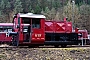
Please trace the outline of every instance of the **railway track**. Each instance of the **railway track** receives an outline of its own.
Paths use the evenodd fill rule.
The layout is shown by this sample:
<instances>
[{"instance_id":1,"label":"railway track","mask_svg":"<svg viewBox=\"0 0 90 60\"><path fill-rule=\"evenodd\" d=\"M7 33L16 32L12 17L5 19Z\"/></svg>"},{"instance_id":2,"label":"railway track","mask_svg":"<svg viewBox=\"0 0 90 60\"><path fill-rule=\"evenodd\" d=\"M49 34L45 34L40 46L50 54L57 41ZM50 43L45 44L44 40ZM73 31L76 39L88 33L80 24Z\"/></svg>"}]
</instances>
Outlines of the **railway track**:
<instances>
[{"instance_id":1,"label":"railway track","mask_svg":"<svg viewBox=\"0 0 90 60\"><path fill-rule=\"evenodd\" d=\"M57 48L57 47L51 46L44 46L32 47L25 46L21 46L15 47L17 46L11 46L6 44L2 44L1 43L0 48L11 48L9 47L18 48ZM90 48L90 45L82 45L84 46L80 45L69 45L65 48ZM58 47L59 48L61 48L61 46Z\"/></svg>"}]
</instances>

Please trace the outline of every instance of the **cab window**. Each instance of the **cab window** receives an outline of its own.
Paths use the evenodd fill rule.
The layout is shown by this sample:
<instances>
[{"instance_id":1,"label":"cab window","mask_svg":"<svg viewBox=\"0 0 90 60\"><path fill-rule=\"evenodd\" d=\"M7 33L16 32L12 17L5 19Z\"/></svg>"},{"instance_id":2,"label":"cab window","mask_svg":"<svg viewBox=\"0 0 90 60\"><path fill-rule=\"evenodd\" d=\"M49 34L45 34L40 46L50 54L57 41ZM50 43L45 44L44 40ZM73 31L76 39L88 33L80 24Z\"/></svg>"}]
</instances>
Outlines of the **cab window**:
<instances>
[{"instance_id":1,"label":"cab window","mask_svg":"<svg viewBox=\"0 0 90 60\"><path fill-rule=\"evenodd\" d=\"M33 18L32 21L32 28L40 28L40 19L38 18L39 19Z\"/></svg>"}]
</instances>

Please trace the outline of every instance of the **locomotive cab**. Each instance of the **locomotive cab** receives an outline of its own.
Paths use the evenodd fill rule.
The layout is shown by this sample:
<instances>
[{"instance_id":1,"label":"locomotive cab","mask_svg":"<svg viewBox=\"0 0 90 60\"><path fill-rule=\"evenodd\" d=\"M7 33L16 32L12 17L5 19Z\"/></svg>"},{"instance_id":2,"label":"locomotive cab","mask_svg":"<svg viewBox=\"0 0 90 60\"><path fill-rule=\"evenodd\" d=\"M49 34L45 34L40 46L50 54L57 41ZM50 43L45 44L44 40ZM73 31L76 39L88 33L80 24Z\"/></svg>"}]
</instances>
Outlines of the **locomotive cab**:
<instances>
[{"instance_id":1,"label":"locomotive cab","mask_svg":"<svg viewBox=\"0 0 90 60\"><path fill-rule=\"evenodd\" d=\"M19 33L17 35L15 38L13 41L15 42L15 43L12 44L19 45L19 44L22 45L26 44L24 45L33 44L40 44L44 43L45 39L45 38L44 34L45 36L44 31L44 26L45 16L43 15L39 15L31 13L23 14L19 13L19 15L18 13L16 18L14 18L14 23L13 21L14 25L14 31ZM14 40L18 40L16 42Z\"/></svg>"}]
</instances>

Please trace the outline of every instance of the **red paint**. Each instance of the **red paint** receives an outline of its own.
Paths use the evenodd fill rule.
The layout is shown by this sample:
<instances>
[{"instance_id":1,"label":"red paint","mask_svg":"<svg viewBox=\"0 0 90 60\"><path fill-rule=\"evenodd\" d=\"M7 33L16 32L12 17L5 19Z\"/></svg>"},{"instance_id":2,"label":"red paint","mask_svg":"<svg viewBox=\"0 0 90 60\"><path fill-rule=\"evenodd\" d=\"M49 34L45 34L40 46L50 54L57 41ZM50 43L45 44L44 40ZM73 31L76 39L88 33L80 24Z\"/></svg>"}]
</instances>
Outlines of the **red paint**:
<instances>
[{"instance_id":1,"label":"red paint","mask_svg":"<svg viewBox=\"0 0 90 60\"><path fill-rule=\"evenodd\" d=\"M78 33L81 34L83 35L81 36L85 39L88 39L88 34L87 30L78 30ZM80 36L80 38L81 38L81 37Z\"/></svg>"},{"instance_id":2,"label":"red paint","mask_svg":"<svg viewBox=\"0 0 90 60\"><path fill-rule=\"evenodd\" d=\"M45 21L45 32L49 32L50 34L50 32L59 33L71 33L72 31L72 23L71 22L63 21Z\"/></svg>"},{"instance_id":3,"label":"red paint","mask_svg":"<svg viewBox=\"0 0 90 60\"><path fill-rule=\"evenodd\" d=\"M20 14L18 14L16 19L14 19L15 21L14 22L16 22L16 24L15 24L16 27L18 25L18 18L20 18L20 28L15 28L15 32L18 32L18 39L20 43L22 43L23 44L24 43L24 40L27 40L26 38L27 38L27 36L31 38L28 38L29 39L29 42L28 43L35 43L38 42L38 43L44 43L45 40L45 32L44 31L45 31L45 19L44 18L40 18L40 28L37 29L37 28L33 28L31 27L32 26L32 19L30 18L30 22L27 23L31 25L29 25L31 27L30 29L31 29L32 32L30 32L30 33L28 32L29 34L25 34L25 33L23 33L23 29L24 29L23 26L24 23L23 23L23 18L22 17L20 17ZM31 35L29 36L29 34ZM31 23L30 23L31 22Z\"/></svg>"},{"instance_id":4,"label":"red paint","mask_svg":"<svg viewBox=\"0 0 90 60\"><path fill-rule=\"evenodd\" d=\"M31 42L35 43L38 42L44 43L45 39L45 31L44 33L45 30L44 25L45 27L45 23L44 19L41 19L40 24L41 24L41 28L37 29L38 28L33 28L32 31L33 31L31 37Z\"/></svg>"},{"instance_id":5,"label":"red paint","mask_svg":"<svg viewBox=\"0 0 90 60\"><path fill-rule=\"evenodd\" d=\"M11 42L12 41L12 37L8 35L8 32L10 32L9 29L11 29L12 31L13 23L0 23L0 42Z\"/></svg>"}]
</instances>

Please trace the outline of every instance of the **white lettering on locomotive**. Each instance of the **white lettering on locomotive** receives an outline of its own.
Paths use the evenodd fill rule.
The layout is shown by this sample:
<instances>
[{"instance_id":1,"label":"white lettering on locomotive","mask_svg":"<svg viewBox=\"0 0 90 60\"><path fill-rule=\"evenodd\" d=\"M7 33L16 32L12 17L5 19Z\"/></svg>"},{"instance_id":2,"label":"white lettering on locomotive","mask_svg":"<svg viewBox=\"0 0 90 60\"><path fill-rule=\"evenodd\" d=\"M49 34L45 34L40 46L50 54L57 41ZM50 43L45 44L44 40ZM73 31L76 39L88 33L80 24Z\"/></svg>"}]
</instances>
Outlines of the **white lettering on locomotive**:
<instances>
[{"instance_id":1,"label":"white lettering on locomotive","mask_svg":"<svg viewBox=\"0 0 90 60\"><path fill-rule=\"evenodd\" d=\"M35 37L41 37L41 34L35 34Z\"/></svg>"}]
</instances>

